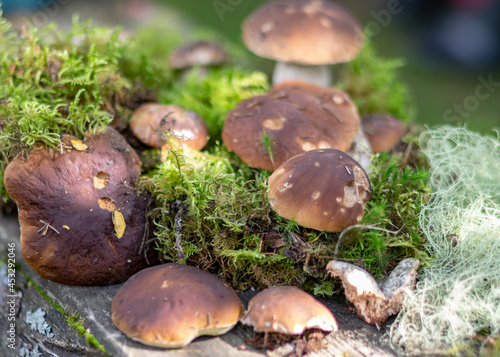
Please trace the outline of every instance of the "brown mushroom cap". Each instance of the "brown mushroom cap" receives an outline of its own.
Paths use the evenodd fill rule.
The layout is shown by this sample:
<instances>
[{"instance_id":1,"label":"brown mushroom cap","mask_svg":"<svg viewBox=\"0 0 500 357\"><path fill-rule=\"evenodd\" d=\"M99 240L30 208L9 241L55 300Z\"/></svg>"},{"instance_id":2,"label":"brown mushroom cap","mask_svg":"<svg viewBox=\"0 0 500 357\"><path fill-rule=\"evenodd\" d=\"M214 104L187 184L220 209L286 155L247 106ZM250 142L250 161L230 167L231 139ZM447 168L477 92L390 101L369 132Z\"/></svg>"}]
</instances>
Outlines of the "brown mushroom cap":
<instances>
[{"instance_id":1,"label":"brown mushroom cap","mask_svg":"<svg viewBox=\"0 0 500 357\"><path fill-rule=\"evenodd\" d=\"M202 118L195 113L190 111L186 111L175 105L166 105L154 103L149 103L141 106L134 111L130 125L130 129L137 138L145 144L152 147L159 148L164 144L168 137L172 137L178 139L185 145L192 149L199 150L203 148L208 141L208 130L206 125Z\"/></svg>"},{"instance_id":2,"label":"brown mushroom cap","mask_svg":"<svg viewBox=\"0 0 500 357\"><path fill-rule=\"evenodd\" d=\"M324 331L335 331L339 328L336 321L331 311L324 305L309 294L296 287L290 286L275 286L262 291L253 297L250 301L247 310L241 319L241 323L252 326L256 332L273 332L291 335L300 335L307 329L320 329Z\"/></svg>"},{"instance_id":3,"label":"brown mushroom cap","mask_svg":"<svg viewBox=\"0 0 500 357\"><path fill-rule=\"evenodd\" d=\"M93 136L89 134L84 143L69 135L62 136L63 149L55 151L41 144L30 152L28 157L18 156L5 170L5 187L18 206L21 229L21 251L29 265L42 277L64 284L75 285L104 285L124 281L133 274L148 265L141 246L146 230L146 211L149 201L137 195L135 187L138 181L141 163L137 155L120 134L107 126L104 131Z\"/></svg>"},{"instance_id":4,"label":"brown mushroom cap","mask_svg":"<svg viewBox=\"0 0 500 357\"><path fill-rule=\"evenodd\" d=\"M366 136L374 153L377 153L389 150L395 146L406 134L406 127L402 122L388 115L380 114L372 114L362 118L362 126Z\"/></svg>"},{"instance_id":5,"label":"brown mushroom cap","mask_svg":"<svg viewBox=\"0 0 500 357\"><path fill-rule=\"evenodd\" d=\"M334 148L344 151L348 150L358 129L360 121L356 108L346 93L334 88L325 88L299 81L288 81L274 87L268 94L254 97L240 102L227 116L222 133L222 138L227 148L235 153L248 165L273 171L285 161L296 155L313 149ZM269 137L271 146L271 156L263 140L265 134Z\"/></svg>"},{"instance_id":6,"label":"brown mushroom cap","mask_svg":"<svg viewBox=\"0 0 500 357\"><path fill-rule=\"evenodd\" d=\"M227 61L228 57L227 53L221 45L215 42L205 41L197 41L178 48L172 52L169 58L169 66L175 69L182 69L197 66L201 66L216 65L224 63Z\"/></svg>"},{"instance_id":7,"label":"brown mushroom cap","mask_svg":"<svg viewBox=\"0 0 500 357\"><path fill-rule=\"evenodd\" d=\"M326 149L322 150L313 150L296 156L281 165L269 178L269 191L268 195L272 208L281 216L288 219L294 219L296 223L304 227L333 232L340 231L360 221L363 217L365 204L371 198L371 186L367 175L360 165L345 153L334 149Z\"/></svg>"},{"instance_id":8,"label":"brown mushroom cap","mask_svg":"<svg viewBox=\"0 0 500 357\"><path fill-rule=\"evenodd\" d=\"M114 324L129 337L144 344L161 347L174 348L185 346L197 337L203 335L218 335L226 333L236 325L243 311L241 300L231 287L215 276L194 267L171 263L145 269L131 277L119 290L113 299L111 307L111 318Z\"/></svg>"},{"instance_id":9,"label":"brown mushroom cap","mask_svg":"<svg viewBox=\"0 0 500 357\"><path fill-rule=\"evenodd\" d=\"M283 0L269 2L259 8L245 20L242 29L243 40L247 48L259 56L279 61L290 62L306 65L319 65L346 62L356 57L362 46L363 38L362 29L349 13L338 5L330 1L320 0Z\"/></svg>"}]
</instances>

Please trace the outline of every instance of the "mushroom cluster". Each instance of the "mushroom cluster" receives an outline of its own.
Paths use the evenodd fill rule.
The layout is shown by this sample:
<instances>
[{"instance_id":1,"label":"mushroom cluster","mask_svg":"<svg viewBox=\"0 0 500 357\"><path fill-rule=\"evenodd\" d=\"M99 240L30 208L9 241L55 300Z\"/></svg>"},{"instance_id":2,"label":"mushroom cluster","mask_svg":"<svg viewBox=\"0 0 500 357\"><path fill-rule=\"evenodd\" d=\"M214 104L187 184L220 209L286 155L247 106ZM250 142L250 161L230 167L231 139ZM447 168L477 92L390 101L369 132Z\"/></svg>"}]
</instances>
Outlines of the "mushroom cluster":
<instances>
[{"instance_id":1,"label":"mushroom cluster","mask_svg":"<svg viewBox=\"0 0 500 357\"><path fill-rule=\"evenodd\" d=\"M102 132L95 135L89 134L83 142L70 135L64 135L61 140L61 151L55 151L40 143L28 155L20 155L6 168L4 182L8 193L17 204L21 229L21 251L29 265L42 277L64 284L75 285L105 285L124 281L134 273L148 266L148 262L154 262L153 249L144 255L144 240L148 238L146 211L150 201L137 195L136 188L140 173L141 162L135 152L121 135L107 126Z\"/></svg>"}]
</instances>

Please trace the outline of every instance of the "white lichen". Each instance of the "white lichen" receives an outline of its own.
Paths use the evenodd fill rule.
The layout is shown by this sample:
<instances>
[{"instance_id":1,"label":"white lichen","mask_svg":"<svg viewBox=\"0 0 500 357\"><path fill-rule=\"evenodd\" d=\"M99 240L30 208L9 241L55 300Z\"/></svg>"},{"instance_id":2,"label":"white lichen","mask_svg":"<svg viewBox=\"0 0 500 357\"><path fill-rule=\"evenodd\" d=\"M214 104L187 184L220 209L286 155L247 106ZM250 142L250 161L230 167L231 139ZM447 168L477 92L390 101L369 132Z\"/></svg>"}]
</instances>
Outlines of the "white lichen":
<instances>
[{"instance_id":1,"label":"white lichen","mask_svg":"<svg viewBox=\"0 0 500 357\"><path fill-rule=\"evenodd\" d=\"M484 136L461 128L443 127L424 133L422 149L429 159L432 191L429 203L424 206L420 218L420 224L427 241L426 247L433 258L429 266L424 267L415 291L405 299L402 312L391 327L389 335L392 346L401 354L418 355L445 351L457 345L464 344L472 337L485 330L492 336L500 336L500 175L500 136Z\"/></svg>"},{"instance_id":2,"label":"white lichen","mask_svg":"<svg viewBox=\"0 0 500 357\"><path fill-rule=\"evenodd\" d=\"M45 312L40 308L39 308L33 312L28 311L26 317L26 322L30 325L31 329L50 338L54 338L51 328L48 324L45 319Z\"/></svg>"}]
</instances>

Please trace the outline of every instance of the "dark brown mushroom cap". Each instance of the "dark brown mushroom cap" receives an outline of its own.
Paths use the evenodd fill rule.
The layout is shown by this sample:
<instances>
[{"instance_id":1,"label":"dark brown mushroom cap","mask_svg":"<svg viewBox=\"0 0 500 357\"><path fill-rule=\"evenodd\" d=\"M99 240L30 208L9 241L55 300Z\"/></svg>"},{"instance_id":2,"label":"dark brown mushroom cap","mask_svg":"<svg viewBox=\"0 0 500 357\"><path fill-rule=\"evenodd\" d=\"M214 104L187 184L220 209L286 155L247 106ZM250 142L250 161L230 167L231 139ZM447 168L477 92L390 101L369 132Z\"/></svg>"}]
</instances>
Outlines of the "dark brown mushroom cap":
<instances>
[{"instance_id":1,"label":"dark brown mushroom cap","mask_svg":"<svg viewBox=\"0 0 500 357\"><path fill-rule=\"evenodd\" d=\"M191 149L200 150L205 146L208 141L208 130L206 124L200 116L193 112L185 110L175 105L166 105L154 103L148 103L141 106L134 111L130 124L130 128L133 134L141 141L145 144L152 147L159 148L170 138L176 138Z\"/></svg>"},{"instance_id":2,"label":"dark brown mushroom cap","mask_svg":"<svg viewBox=\"0 0 500 357\"><path fill-rule=\"evenodd\" d=\"M142 343L159 347L174 348L185 346L197 337L203 335L217 335L224 334L236 325L243 311L243 306L238 296L232 288L217 277L194 267L171 263L145 269L131 277L119 290L113 299L111 307L111 318L114 324L129 337Z\"/></svg>"},{"instance_id":3,"label":"dark brown mushroom cap","mask_svg":"<svg viewBox=\"0 0 500 357\"><path fill-rule=\"evenodd\" d=\"M247 310L241 319L241 323L251 326L258 332L273 332L291 335L300 335L307 329L320 329L328 332L337 330L338 326L334 316L328 308L309 294L299 288L292 286L275 286L262 291L253 297L250 301Z\"/></svg>"},{"instance_id":4,"label":"dark brown mushroom cap","mask_svg":"<svg viewBox=\"0 0 500 357\"><path fill-rule=\"evenodd\" d=\"M304 227L333 232L341 231L347 227L357 223L362 219L366 202L371 198L371 186L367 174L359 164L345 153L334 149L325 149L323 150L313 150L296 156L281 165L269 178L269 191L268 195L272 208L281 216L288 219L294 219L297 224Z\"/></svg>"},{"instance_id":5,"label":"dark brown mushroom cap","mask_svg":"<svg viewBox=\"0 0 500 357\"><path fill-rule=\"evenodd\" d=\"M108 127L101 134L89 135L83 143L70 135L62 136L63 149L56 151L40 144L29 153L28 157L18 156L5 170L5 188L18 207L21 230L21 251L29 265L42 277L64 284L75 285L104 285L124 281L133 274L148 265L141 246L146 230L146 211L149 201L137 195L135 187L138 181L141 163L137 155L118 132ZM124 227L123 236L119 237Z\"/></svg>"},{"instance_id":6,"label":"dark brown mushroom cap","mask_svg":"<svg viewBox=\"0 0 500 357\"><path fill-rule=\"evenodd\" d=\"M299 81L287 81L276 86L266 95L257 96L240 102L227 116L222 133L223 142L230 151L234 151L244 162L251 166L273 171L285 161L296 155L313 149L334 148L344 151L348 150L358 129L360 121L356 108L346 93L334 88L325 88ZM265 135L269 136L271 147L271 156L263 140Z\"/></svg>"},{"instance_id":7,"label":"dark brown mushroom cap","mask_svg":"<svg viewBox=\"0 0 500 357\"><path fill-rule=\"evenodd\" d=\"M245 20L242 29L243 40L248 49L259 56L279 61L308 65L320 65L346 62L354 59L362 46L363 38L362 29L350 14L338 5L330 1L320 0L282 0L269 2L260 7Z\"/></svg>"},{"instance_id":8,"label":"dark brown mushroom cap","mask_svg":"<svg viewBox=\"0 0 500 357\"><path fill-rule=\"evenodd\" d=\"M215 42L205 41L197 41L178 48L172 52L169 58L169 66L175 69L181 69L196 66L201 66L216 65L224 63L227 61L228 57L227 53L221 45Z\"/></svg>"},{"instance_id":9,"label":"dark brown mushroom cap","mask_svg":"<svg viewBox=\"0 0 500 357\"><path fill-rule=\"evenodd\" d=\"M380 114L372 114L362 118L362 126L366 136L374 153L377 153L389 150L395 146L406 134L406 127L401 121L388 115Z\"/></svg>"}]
</instances>

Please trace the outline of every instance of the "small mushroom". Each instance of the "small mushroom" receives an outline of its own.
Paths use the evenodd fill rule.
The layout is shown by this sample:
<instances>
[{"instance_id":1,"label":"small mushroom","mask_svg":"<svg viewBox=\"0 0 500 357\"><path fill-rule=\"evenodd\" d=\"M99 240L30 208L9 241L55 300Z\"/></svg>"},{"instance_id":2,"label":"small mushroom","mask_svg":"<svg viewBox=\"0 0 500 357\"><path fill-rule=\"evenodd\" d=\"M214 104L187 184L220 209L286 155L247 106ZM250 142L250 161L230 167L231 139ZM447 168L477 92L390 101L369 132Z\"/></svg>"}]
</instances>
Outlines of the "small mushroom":
<instances>
[{"instance_id":1,"label":"small mushroom","mask_svg":"<svg viewBox=\"0 0 500 357\"><path fill-rule=\"evenodd\" d=\"M365 322L378 328L386 321L389 316L396 314L400 311L404 299L408 292L414 289L417 272L420 262L412 258L407 258L399 263L383 284L379 285L373 277L365 270L352 264L340 261L330 261L327 266L328 273L333 277L340 278L345 291L346 298L354 305L357 315Z\"/></svg>"},{"instance_id":2,"label":"small mushroom","mask_svg":"<svg viewBox=\"0 0 500 357\"><path fill-rule=\"evenodd\" d=\"M184 110L178 106L174 105L166 105L154 103L148 103L142 105L134 111L130 124L130 128L132 132L140 141L149 146L156 148L160 148L170 139L174 139L179 141L184 145L191 149L198 150L202 149L208 141L208 130L206 124L200 116L193 112Z\"/></svg>"},{"instance_id":3,"label":"small mushroom","mask_svg":"<svg viewBox=\"0 0 500 357\"><path fill-rule=\"evenodd\" d=\"M105 285L124 281L137 271L148 266L148 262L154 262L152 248L145 256L143 241L148 238L146 211L150 201L138 195L135 187L139 179L141 164L137 155L120 134L110 127L106 127L103 132L93 135L89 133L83 142L68 134L61 137L61 151L55 151L42 144L38 145L26 155L18 156L5 170L5 188L18 207L21 230L21 251L27 262L40 276L67 285Z\"/></svg>"},{"instance_id":4,"label":"small mushroom","mask_svg":"<svg viewBox=\"0 0 500 357\"><path fill-rule=\"evenodd\" d=\"M355 58L362 46L363 40L362 29L350 14L338 5L330 1L320 0L282 0L266 3L251 14L244 22L242 29L243 40L248 49L259 56L278 61L273 74L273 83L276 84L286 80L297 79L327 87L331 85L331 71L328 65L350 61Z\"/></svg>"},{"instance_id":5,"label":"small mushroom","mask_svg":"<svg viewBox=\"0 0 500 357\"><path fill-rule=\"evenodd\" d=\"M207 41L196 41L180 47L174 50L169 57L169 66L174 69L183 70L186 74L186 70L189 70L194 67L199 67L200 71L200 76L202 77L206 76L208 67L224 64L228 61L228 54L221 45L215 42Z\"/></svg>"},{"instance_id":6,"label":"small mushroom","mask_svg":"<svg viewBox=\"0 0 500 357\"><path fill-rule=\"evenodd\" d=\"M372 114L362 118L362 128L369 142L373 152L377 153L389 150L398 144L402 138L406 135L406 127L401 121L388 115L380 114Z\"/></svg>"},{"instance_id":7,"label":"small mushroom","mask_svg":"<svg viewBox=\"0 0 500 357\"><path fill-rule=\"evenodd\" d=\"M131 277L119 290L113 299L111 306L111 318L114 324L126 335L132 339L147 345L168 348L177 348L185 346L198 337L204 335L220 335L226 333L235 326L242 314L243 308L241 301L235 291L227 284L215 276L191 266L170 263L145 269Z\"/></svg>"},{"instance_id":8,"label":"small mushroom","mask_svg":"<svg viewBox=\"0 0 500 357\"><path fill-rule=\"evenodd\" d=\"M292 286L275 286L260 292L252 298L249 302L248 308L241 319L241 323L247 325L252 326L256 332L270 332L291 335L302 335L306 329L319 329L328 332L335 331L339 328L336 321L331 311L324 305L309 294L299 288Z\"/></svg>"},{"instance_id":9,"label":"small mushroom","mask_svg":"<svg viewBox=\"0 0 500 357\"><path fill-rule=\"evenodd\" d=\"M222 133L222 138L226 146L230 151L234 151L244 162L251 166L273 171L284 162L296 155L314 149L334 148L344 151L348 150L358 130L360 122L356 107L346 93L334 88L325 88L299 81L287 81L276 86L267 94L250 98L239 103L227 116Z\"/></svg>"},{"instance_id":10,"label":"small mushroom","mask_svg":"<svg viewBox=\"0 0 500 357\"><path fill-rule=\"evenodd\" d=\"M309 228L332 232L341 231L350 226L360 222L364 215L364 210L366 203L371 197L371 186L367 174L359 164L345 153L334 149L325 149L309 151L296 156L282 164L269 178L269 188L268 197L272 208L281 216L287 219L292 219L299 225Z\"/></svg>"}]
</instances>

